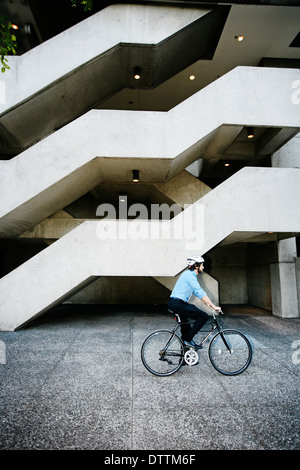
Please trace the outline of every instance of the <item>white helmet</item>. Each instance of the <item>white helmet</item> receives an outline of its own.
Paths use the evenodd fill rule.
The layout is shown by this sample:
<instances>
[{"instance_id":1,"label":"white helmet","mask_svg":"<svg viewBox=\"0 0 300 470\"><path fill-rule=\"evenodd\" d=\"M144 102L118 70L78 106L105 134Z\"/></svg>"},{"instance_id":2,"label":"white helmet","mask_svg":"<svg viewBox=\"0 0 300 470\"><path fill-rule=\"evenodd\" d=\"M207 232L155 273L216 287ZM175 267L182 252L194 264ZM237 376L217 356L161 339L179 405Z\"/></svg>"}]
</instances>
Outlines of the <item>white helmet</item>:
<instances>
[{"instance_id":1,"label":"white helmet","mask_svg":"<svg viewBox=\"0 0 300 470\"><path fill-rule=\"evenodd\" d=\"M188 258L187 259L188 266L191 266L196 263L203 263L204 261L203 257L199 256L192 256Z\"/></svg>"}]
</instances>

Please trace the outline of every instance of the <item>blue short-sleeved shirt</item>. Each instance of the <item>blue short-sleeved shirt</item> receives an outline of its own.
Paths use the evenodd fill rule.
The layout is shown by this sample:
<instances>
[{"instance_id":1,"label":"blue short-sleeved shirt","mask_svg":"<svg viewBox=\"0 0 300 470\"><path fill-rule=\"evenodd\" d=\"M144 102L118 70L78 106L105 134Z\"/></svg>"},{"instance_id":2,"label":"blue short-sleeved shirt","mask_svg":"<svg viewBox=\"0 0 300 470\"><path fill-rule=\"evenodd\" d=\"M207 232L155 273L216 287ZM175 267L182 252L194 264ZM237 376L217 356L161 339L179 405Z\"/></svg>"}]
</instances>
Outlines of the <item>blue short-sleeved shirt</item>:
<instances>
[{"instance_id":1,"label":"blue short-sleeved shirt","mask_svg":"<svg viewBox=\"0 0 300 470\"><path fill-rule=\"evenodd\" d=\"M201 287L197 279L197 275L194 271L186 270L181 275L177 281L172 292L170 297L180 299L188 303L189 297L193 294L200 299L207 295L205 291Z\"/></svg>"}]
</instances>

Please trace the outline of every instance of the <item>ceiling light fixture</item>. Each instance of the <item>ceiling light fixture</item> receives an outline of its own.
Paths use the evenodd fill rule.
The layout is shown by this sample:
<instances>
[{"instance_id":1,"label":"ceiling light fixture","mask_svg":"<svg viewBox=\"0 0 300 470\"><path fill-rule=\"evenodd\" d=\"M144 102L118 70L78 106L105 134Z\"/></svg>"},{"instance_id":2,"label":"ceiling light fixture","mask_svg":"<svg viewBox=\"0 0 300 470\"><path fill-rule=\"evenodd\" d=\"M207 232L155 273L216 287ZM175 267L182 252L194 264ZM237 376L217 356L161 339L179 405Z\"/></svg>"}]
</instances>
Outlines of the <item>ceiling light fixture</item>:
<instances>
[{"instance_id":1,"label":"ceiling light fixture","mask_svg":"<svg viewBox=\"0 0 300 470\"><path fill-rule=\"evenodd\" d=\"M141 71L140 67L135 67L134 70L134 77L137 81L138 80L141 78Z\"/></svg>"},{"instance_id":2,"label":"ceiling light fixture","mask_svg":"<svg viewBox=\"0 0 300 470\"><path fill-rule=\"evenodd\" d=\"M239 35L235 36L235 39L239 42L240 42L244 40L244 36L242 35Z\"/></svg>"},{"instance_id":3,"label":"ceiling light fixture","mask_svg":"<svg viewBox=\"0 0 300 470\"><path fill-rule=\"evenodd\" d=\"M139 170L134 170L132 171L133 175L133 182L139 182Z\"/></svg>"},{"instance_id":4,"label":"ceiling light fixture","mask_svg":"<svg viewBox=\"0 0 300 470\"><path fill-rule=\"evenodd\" d=\"M226 168L227 167L230 166L230 163L225 163Z\"/></svg>"},{"instance_id":5,"label":"ceiling light fixture","mask_svg":"<svg viewBox=\"0 0 300 470\"><path fill-rule=\"evenodd\" d=\"M193 75L193 74L189 76L189 79L192 81L196 78L195 75Z\"/></svg>"},{"instance_id":6,"label":"ceiling light fixture","mask_svg":"<svg viewBox=\"0 0 300 470\"><path fill-rule=\"evenodd\" d=\"M20 29L19 28L18 25L14 24L12 24L11 27L16 30Z\"/></svg>"},{"instance_id":7,"label":"ceiling light fixture","mask_svg":"<svg viewBox=\"0 0 300 470\"><path fill-rule=\"evenodd\" d=\"M248 127L247 129L248 139L253 139L254 137L254 132L253 127Z\"/></svg>"},{"instance_id":8,"label":"ceiling light fixture","mask_svg":"<svg viewBox=\"0 0 300 470\"><path fill-rule=\"evenodd\" d=\"M127 194L125 193L120 193L119 196L119 201L122 202L126 202L127 196Z\"/></svg>"}]
</instances>

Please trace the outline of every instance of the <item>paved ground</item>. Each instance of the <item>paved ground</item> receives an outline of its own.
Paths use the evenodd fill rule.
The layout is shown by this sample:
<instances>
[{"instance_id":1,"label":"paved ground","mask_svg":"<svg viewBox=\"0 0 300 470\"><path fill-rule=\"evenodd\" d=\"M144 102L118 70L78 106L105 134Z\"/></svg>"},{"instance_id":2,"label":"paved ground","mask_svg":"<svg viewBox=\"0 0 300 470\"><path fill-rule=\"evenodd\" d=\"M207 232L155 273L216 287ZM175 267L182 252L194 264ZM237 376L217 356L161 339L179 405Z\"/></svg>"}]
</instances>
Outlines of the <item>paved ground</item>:
<instances>
[{"instance_id":1,"label":"paved ground","mask_svg":"<svg viewBox=\"0 0 300 470\"><path fill-rule=\"evenodd\" d=\"M178 373L168 378L158 378L147 372L140 361L140 348L144 338L153 330L173 326L173 319L162 311L149 308L138 309L76 307L64 306L40 318L26 328L14 333L0 332L0 398L1 402L0 427L0 449L19 450L25 449L64 450L72 449L133 450L185 450L214 449L289 450L300 449L300 409L299 405L300 375L300 319L280 319L264 314L250 316L249 311L239 316L236 308L225 320L226 326L234 327L246 333L255 348L251 366L244 374L234 377L221 376L208 362L207 345L200 353L200 364L193 367L182 367Z\"/></svg>"}]
</instances>

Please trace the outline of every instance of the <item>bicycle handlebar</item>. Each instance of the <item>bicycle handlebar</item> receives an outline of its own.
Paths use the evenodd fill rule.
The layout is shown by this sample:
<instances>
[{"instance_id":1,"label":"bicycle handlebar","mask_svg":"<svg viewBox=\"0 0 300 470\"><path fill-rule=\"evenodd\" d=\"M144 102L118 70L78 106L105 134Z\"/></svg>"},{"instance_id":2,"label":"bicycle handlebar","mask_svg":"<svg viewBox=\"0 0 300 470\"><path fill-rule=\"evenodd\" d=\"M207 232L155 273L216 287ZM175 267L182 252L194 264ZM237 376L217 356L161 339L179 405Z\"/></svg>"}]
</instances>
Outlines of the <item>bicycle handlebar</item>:
<instances>
[{"instance_id":1,"label":"bicycle handlebar","mask_svg":"<svg viewBox=\"0 0 300 470\"><path fill-rule=\"evenodd\" d=\"M224 312L222 310L218 311L213 309L212 312L213 317L215 318L217 311L218 313L219 314L225 315L224 314Z\"/></svg>"}]
</instances>

